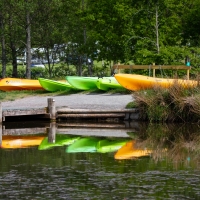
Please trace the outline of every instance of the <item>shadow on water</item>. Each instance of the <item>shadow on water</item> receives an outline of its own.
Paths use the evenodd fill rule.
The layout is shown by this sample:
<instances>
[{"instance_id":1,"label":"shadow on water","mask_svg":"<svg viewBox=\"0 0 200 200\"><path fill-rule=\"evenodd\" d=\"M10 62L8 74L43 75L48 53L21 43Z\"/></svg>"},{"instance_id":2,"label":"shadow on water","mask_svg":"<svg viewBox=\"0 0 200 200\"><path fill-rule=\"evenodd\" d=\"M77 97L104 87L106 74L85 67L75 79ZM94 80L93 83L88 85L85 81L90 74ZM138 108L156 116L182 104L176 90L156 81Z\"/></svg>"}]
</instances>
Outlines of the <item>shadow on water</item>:
<instances>
[{"instance_id":1,"label":"shadow on water","mask_svg":"<svg viewBox=\"0 0 200 200\"><path fill-rule=\"evenodd\" d=\"M47 123L31 122L25 123L4 123L0 133L1 148L0 151L0 189L1 187L0 199L98 199L196 199L200 198L200 188L199 184L200 168L200 133L198 124L155 124L134 122L118 123L91 123L71 122Z\"/></svg>"}]
</instances>

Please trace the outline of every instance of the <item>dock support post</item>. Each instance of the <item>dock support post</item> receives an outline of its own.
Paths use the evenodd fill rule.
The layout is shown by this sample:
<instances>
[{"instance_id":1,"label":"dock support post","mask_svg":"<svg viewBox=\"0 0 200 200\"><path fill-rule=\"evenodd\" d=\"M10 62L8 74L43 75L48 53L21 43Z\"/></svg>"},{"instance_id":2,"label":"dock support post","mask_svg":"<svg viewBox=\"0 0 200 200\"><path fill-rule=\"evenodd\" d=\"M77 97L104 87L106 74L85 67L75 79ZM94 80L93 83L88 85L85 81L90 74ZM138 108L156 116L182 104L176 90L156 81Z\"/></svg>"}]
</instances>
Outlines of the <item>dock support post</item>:
<instances>
[{"instance_id":1,"label":"dock support post","mask_svg":"<svg viewBox=\"0 0 200 200\"><path fill-rule=\"evenodd\" d=\"M56 121L56 115L55 100L52 98L48 98L48 112L50 115L50 120L52 121Z\"/></svg>"},{"instance_id":2,"label":"dock support post","mask_svg":"<svg viewBox=\"0 0 200 200\"><path fill-rule=\"evenodd\" d=\"M55 143L56 133L56 122L51 122L50 124L50 128L48 128L48 142L51 143Z\"/></svg>"},{"instance_id":3,"label":"dock support post","mask_svg":"<svg viewBox=\"0 0 200 200\"><path fill-rule=\"evenodd\" d=\"M0 123L2 123L2 105L0 101Z\"/></svg>"}]
</instances>

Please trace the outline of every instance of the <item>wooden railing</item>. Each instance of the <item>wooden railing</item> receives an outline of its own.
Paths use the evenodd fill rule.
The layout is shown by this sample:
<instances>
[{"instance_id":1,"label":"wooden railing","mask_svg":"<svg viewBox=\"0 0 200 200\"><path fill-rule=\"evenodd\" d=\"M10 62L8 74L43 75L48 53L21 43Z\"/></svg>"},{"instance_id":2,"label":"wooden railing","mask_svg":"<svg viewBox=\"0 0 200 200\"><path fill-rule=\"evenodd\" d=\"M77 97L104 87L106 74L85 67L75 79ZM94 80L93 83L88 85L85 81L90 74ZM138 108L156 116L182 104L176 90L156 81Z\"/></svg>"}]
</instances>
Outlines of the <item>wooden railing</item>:
<instances>
[{"instance_id":1,"label":"wooden railing","mask_svg":"<svg viewBox=\"0 0 200 200\"><path fill-rule=\"evenodd\" d=\"M123 70L126 69L134 70L137 69L142 69L153 70L153 77L155 77L155 70L158 69L160 70L164 69L173 70L186 70L187 72L187 78L189 81L189 75L191 68L191 66L181 65L129 65L115 64L117 65L113 65L113 70L118 70L118 73L120 73L120 70L123 69Z\"/></svg>"}]
</instances>

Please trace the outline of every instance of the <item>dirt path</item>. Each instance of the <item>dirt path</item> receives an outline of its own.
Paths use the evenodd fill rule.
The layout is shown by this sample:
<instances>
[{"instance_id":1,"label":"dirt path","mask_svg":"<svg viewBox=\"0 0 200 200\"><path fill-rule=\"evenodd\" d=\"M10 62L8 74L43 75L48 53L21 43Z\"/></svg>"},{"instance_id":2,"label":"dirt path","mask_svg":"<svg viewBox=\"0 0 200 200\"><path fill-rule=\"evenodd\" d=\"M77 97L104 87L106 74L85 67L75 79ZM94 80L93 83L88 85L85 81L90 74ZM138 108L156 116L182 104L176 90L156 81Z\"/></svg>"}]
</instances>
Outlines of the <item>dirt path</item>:
<instances>
[{"instance_id":1,"label":"dirt path","mask_svg":"<svg viewBox=\"0 0 200 200\"><path fill-rule=\"evenodd\" d=\"M2 102L2 108L5 109L27 108L35 108L46 107L47 105L47 99L50 98L54 98L56 107L68 107L74 109L124 109L127 104L132 101L133 101L133 98L131 94L98 94L90 93L88 94L74 94L62 96L47 96L43 97L39 96L31 97L27 97L22 99L18 99L14 101Z\"/></svg>"}]
</instances>

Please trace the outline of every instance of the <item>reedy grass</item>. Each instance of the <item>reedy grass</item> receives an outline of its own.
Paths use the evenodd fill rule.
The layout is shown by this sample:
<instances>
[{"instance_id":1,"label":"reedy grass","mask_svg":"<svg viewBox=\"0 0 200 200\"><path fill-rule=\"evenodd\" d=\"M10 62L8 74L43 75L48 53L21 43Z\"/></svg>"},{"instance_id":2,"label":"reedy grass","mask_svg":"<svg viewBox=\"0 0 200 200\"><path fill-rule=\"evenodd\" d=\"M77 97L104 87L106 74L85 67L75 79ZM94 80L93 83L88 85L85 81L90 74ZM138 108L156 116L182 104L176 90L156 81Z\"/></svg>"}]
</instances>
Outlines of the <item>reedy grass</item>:
<instances>
[{"instance_id":1,"label":"reedy grass","mask_svg":"<svg viewBox=\"0 0 200 200\"><path fill-rule=\"evenodd\" d=\"M157 86L152 88L151 90L138 91L133 93L134 105L136 107L139 109L141 118L143 120L147 120L151 122L178 122L182 121L186 122L190 121L194 122L199 120L200 116L200 86L185 88L179 84L175 84L168 88L162 88Z\"/></svg>"}]
</instances>

